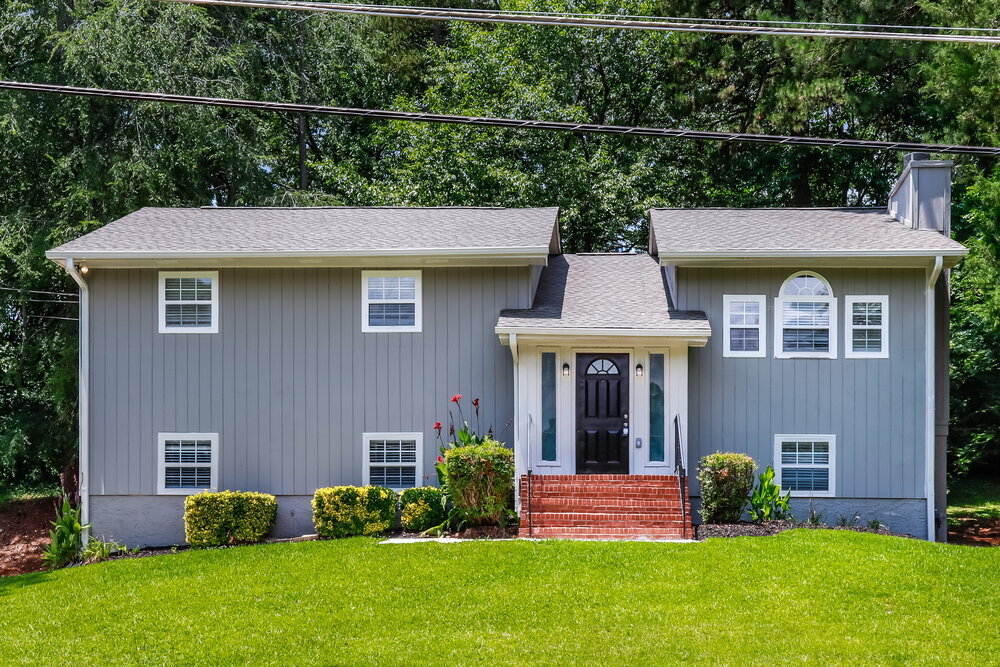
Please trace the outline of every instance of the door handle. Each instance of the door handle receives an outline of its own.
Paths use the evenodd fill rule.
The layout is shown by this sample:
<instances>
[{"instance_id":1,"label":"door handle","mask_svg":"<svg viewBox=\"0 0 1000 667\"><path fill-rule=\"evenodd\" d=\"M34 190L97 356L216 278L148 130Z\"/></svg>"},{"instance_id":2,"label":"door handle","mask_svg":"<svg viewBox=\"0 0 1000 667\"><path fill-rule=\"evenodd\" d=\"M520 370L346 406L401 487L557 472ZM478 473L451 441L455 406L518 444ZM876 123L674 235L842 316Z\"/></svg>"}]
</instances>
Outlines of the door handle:
<instances>
[{"instance_id":1,"label":"door handle","mask_svg":"<svg viewBox=\"0 0 1000 667\"><path fill-rule=\"evenodd\" d=\"M642 447L642 439L640 438L636 438L635 441L635 448L637 449L641 449Z\"/></svg>"}]
</instances>

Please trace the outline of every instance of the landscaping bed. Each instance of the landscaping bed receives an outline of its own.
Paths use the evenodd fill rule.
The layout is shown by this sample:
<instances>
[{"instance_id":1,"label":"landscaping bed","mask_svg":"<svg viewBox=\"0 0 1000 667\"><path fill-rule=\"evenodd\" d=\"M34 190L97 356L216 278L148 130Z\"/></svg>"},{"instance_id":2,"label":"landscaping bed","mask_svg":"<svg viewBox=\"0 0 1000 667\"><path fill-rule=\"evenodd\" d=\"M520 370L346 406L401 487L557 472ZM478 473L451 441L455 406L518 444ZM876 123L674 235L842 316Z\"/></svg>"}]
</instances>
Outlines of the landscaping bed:
<instances>
[{"instance_id":1,"label":"landscaping bed","mask_svg":"<svg viewBox=\"0 0 1000 667\"><path fill-rule=\"evenodd\" d=\"M701 524L695 526L695 539L700 540L718 537L759 537L776 535L785 531L802 528L809 529L843 530L866 533L902 537L914 537L911 535L895 533L884 527L874 528L863 526L830 526L824 523L812 523L798 522L794 520L777 520L763 523L743 522L727 524Z\"/></svg>"},{"instance_id":2,"label":"landscaping bed","mask_svg":"<svg viewBox=\"0 0 1000 667\"><path fill-rule=\"evenodd\" d=\"M49 541L49 531L54 513L55 498L35 498L28 500L17 500L0 505L0 576L6 576L39 571L43 570L42 550Z\"/></svg>"}]
</instances>

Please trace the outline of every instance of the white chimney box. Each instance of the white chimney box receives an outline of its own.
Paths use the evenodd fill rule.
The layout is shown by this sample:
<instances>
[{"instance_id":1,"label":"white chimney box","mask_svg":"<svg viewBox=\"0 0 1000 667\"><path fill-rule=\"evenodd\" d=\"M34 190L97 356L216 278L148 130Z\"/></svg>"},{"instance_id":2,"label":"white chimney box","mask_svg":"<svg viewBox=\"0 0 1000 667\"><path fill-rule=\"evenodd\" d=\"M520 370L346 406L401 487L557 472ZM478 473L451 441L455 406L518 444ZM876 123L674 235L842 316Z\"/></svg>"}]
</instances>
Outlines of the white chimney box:
<instances>
[{"instance_id":1,"label":"white chimney box","mask_svg":"<svg viewBox=\"0 0 1000 667\"><path fill-rule=\"evenodd\" d=\"M947 160L932 160L928 153L912 153L905 156L902 173L891 191L889 199L889 214L901 222L914 229L934 230L950 237L951 182L953 161Z\"/></svg>"}]
</instances>

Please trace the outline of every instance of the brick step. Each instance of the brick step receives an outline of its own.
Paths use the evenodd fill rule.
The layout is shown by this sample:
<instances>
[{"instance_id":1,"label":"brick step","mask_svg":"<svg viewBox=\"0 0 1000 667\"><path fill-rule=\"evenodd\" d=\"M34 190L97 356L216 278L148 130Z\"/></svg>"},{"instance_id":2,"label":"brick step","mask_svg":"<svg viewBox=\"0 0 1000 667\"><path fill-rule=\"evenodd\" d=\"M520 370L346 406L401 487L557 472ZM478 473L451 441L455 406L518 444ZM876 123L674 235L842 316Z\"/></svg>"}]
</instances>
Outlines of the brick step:
<instances>
[{"instance_id":1,"label":"brick step","mask_svg":"<svg viewBox=\"0 0 1000 667\"><path fill-rule=\"evenodd\" d=\"M681 528L685 525L680 518L672 518L668 519L658 518L654 519L646 518L642 519L624 518L618 515L590 515L580 514L576 515L554 514L532 515L531 525L536 526L568 526L592 528ZM521 526L528 526L528 517L522 517Z\"/></svg>"},{"instance_id":2,"label":"brick step","mask_svg":"<svg viewBox=\"0 0 1000 667\"><path fill-rule=\"evenodd\" d=\"M641 501L625 502L613 499L605 499L597 500L573 498L541 499L533 499L530 509L534 512L590 512L634 514L679 514L683 511L680 502L667 503L660 501ZM525 502L521 504L522 511L527 511L529 505Z\"/></svg>"},{"instance_id":3,"label":"brick step","mask_svg":"<svg viewBox=\"0 0 1000 667\"><path fill-rule=\"evenodd\" d=\"M669 480L677 481L680 478L676 475L655 475L641 474L637 475L615 474L558 474L554 475L544 474L535 474L531 477L536 481L556 482L565 481L582 481L587 482L596 481L615 482L644 481L658 482ZM527 479L527 475L522 475L520 479Z\"/></svg>"},{"instance_id":4,"label":"brick step","mask_svg":"<svg viewBox=\"0 0 1000 667\"><path fill-rule=\"evenodd\" d=\"M532 483L532 492L558 492L567 494L584 493L614 493L618 492L631 493L679 493L679 486L675 484L665 485L631 484L622 483L616 484L544 484ZM526 490L529 486L525 483L520 487Z\"/></svg>"},{"instance_id":5,"label":"brick step","mask_svg":"<svg viewBox=\"0 0 1000 667\"><path fill-rule=\"evenodd\" d=\"M671 529L611 528L549 527L534 527L531 532L531 537L545 539L603 539L607 540L650 539L684 539L684 533L682 528ZM527 527L522 527L519 533L520 537L528 537ZM689 530L688 537L692 534Z\"/></svg>"}]
</instances>

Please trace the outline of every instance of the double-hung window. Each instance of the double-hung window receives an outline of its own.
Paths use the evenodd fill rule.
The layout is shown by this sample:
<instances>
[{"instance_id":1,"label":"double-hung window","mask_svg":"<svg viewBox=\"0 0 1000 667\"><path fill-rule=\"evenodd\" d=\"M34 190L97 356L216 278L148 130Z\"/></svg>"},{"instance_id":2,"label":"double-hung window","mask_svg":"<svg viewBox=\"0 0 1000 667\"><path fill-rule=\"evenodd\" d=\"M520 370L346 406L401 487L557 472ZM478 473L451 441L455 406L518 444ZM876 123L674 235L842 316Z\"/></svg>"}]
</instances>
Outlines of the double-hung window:
<instances>
[{"instance_id":1,"label":"double-hung window","mask_svg":"<svg viewBox=\"0 0 1000 667\"><path fill-rule=\"evenodd\" d=\"M723 357L764 357L766 353L766 337L765 333L766 305L765 295L723 295L724 335L723 346Z\"/></svg>"},{"instance_id":2,"label":"double-hung window","mask_svg":"<svg viewBox=\"0 0 1000 667\"><path fill-rule=\"evenodd\" d=\"M363 458L363 484L386 487L399 490L423 485L422 446L424 436L420 433L364 433L363 438L364 445Z\"/></svg>"},{"instance_id":3,"label":"double-hung window","mask_svg":"<svg viewBox=\"0 0 1000 667\"><path fill-rule=\"evenodd\" d=\"M421 271L362 271L362 332L420 332L422 324L421 309Z\"/></svg>"},{"instance_id":4,"label":"double-hung window","mask_svg":"<svg viewBox=\"0 0 1000 667\"><path fill-rule=\"evenodd\" d=\"M888 358L888 297L884 295L874 296L853 296L845 296L845 335L846 345L845 356L849 358Z\"/></svg>"},{"instance_id":5,"label":"double-hung window","mask_svg":"<svg viewBox=\"0 0 1000 667\"><path fill-rule=\"evenodd\" d=\"M218 322L219 303L218 292L218 272L208 271L196 272L188 271L160 272L158 285L159 295L159 333L217 333L219 329Z\"/></svg>"},{"instance_id":6,"label":"double-hung window","mask_svg":"<svg viewBox=\"0 0 1000 667\"><path fill-rule=\"evenodd\" d=\"M191 494L206 490L215 490L218 486L218 433L158 433L158 493L163 494Z\"/></svg>"},{"instance_id":7,"label":"double-hung window","mask_svg":"<svg viewBox=\"0 0 1000 667\"><path fill-rule=\"evenodd\" d=\"M837 329L836 324L837 302L827 281L817 274L809 272L800 272L789 277L781 287L780 295L775 299L775 358L837 358Z\"/></svg>"},{"instance_id":8,"label":"double-hung window","mask_svg":"<svg viewBox=\"0 0 1000 667\"><path fill-rule=\"evenodd\" d=\"M835 435L775 435L775 459L776 481L784 491L790 491L793 496L833 496L835 492Z\"/></svg>"}]
</instances>

